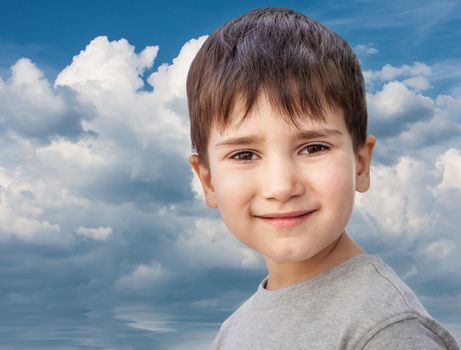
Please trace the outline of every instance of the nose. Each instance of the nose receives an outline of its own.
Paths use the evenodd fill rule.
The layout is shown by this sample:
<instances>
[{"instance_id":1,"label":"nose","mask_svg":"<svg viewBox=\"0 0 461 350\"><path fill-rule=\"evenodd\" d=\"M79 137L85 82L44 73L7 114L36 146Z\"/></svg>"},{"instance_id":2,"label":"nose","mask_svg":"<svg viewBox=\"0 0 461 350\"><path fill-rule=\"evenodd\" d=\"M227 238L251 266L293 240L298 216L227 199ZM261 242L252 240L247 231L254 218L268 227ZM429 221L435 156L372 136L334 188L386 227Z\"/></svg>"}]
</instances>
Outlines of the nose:
<instances>
[{"instance_id":1,"label":"nose","mask_svg":"<svg viewBox=\"0 0 461 350\"><path fill-rule=\"evenodd\" d=\"M286 159L274 159L267 162L265 167L263 167L263 172L261 175L261 190L262 196L266 199L276 200L282 202L287 202L290 198L302 195L305 190L305 188L301 179L302 174L300 170L292 160L284 158Z\"/></svg>"}]
</instances>

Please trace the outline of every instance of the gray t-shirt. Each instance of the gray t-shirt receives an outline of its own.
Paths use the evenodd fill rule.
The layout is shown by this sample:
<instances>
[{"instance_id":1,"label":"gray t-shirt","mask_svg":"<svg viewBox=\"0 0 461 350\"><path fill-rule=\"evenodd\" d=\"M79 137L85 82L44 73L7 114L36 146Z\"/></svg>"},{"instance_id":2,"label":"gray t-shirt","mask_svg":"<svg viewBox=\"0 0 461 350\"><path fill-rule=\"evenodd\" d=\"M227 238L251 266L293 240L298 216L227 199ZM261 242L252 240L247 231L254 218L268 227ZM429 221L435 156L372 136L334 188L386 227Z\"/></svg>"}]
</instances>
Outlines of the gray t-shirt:
<instances>
[{"instance_id":1,"label":"gray t-shirt","mask_svg":"<svg viewBox=\"0 0 461 350\"><path fill-rule=\"evenodd\" d=\"M356 350L385 349L391 350L406 349L441 349L460 350L455 340L443 326L432 318L409 287L396 274L393 269L384 263L378 255L360 254L329 270L308 280L298 282L287 287L272 291L265 289L268 276L260 284L256 292L237 309L221 326L219 332L212 345L212 350L230 350L313 349L317 350L326 349Z\"/></svg>"}]
</instances>

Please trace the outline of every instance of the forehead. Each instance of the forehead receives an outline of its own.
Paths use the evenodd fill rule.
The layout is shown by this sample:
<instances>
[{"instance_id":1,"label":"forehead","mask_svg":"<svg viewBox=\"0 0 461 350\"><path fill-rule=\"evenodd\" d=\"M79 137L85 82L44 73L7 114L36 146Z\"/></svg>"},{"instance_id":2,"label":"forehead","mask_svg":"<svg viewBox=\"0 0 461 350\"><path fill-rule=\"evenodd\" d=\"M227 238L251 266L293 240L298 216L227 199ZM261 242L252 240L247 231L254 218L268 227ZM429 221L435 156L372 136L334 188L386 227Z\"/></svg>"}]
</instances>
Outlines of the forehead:
<instances>
[{"instance_id":1,"label":"forehead","mask_svg":"<svg viewBox=\"0 0 461 350\"><path fill-rule=\"evenodd\" d=\"M210 140L216 140L248 133L255 134L269 132L287 132L291 134L298 134L302 131L326 131L326 134L332 135L336 132L330 133L331 130L342 131L336 135L347 134L346 127L342 111L324 105L325 112L323 120L308 114L292 118L287 115L283 115L272 107L267 98L262 97L257 100L254 107L245 118L242 106L236 105L233 112L229 114L229 119L226 125L211 125Z\"/></svg>"}]
</instances>

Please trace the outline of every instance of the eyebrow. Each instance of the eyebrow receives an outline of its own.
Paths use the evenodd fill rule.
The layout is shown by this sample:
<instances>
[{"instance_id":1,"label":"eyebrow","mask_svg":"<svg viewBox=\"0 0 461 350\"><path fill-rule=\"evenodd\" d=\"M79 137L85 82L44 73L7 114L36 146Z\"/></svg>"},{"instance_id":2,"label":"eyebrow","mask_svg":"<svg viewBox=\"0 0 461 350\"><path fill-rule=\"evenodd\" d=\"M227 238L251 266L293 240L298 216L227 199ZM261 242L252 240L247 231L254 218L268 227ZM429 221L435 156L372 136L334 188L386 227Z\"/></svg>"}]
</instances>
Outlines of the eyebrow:
<instances>
[{"instance_id":1,"label":"eyebrow","mask_svg":"<svg viewBox=\"0 0 461 350\"><path fill-rule=\"evenodd\" d=\"M334 137L343 136L343 134L340 130L327 128L320 128L322 129L310 130L304 130L296 133L294 137L299 140L307 140L316 138L321 137L327 137L329 136ZM244 145L253 143L257 142L261 140L261 136L252 135L247 136L230 138L216 144L215 147L226 146L231 146Z\"/></svg>"}]
</instances>

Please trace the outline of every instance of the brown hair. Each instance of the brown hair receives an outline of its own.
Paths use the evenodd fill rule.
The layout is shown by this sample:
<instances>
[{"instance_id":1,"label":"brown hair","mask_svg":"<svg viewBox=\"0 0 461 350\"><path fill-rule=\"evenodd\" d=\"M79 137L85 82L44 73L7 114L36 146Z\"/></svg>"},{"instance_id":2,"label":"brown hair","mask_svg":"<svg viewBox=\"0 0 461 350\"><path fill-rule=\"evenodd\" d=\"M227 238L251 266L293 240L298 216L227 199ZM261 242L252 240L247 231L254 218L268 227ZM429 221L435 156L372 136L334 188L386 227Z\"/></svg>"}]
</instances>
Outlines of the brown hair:
<instances>
[{"instance_id":1,"label":"brown hair","mask_svg":"<svg viewBox=\"0 0 461 350\"><path fill-rule=\"evenodd\" d=\"M367 114L364 83L358 59L349 45L336 34L318 22L302 14L288 9L276 8L263 8L254 10L228 22L219 28L205 41L191 64L187 78L187 91L191 137L193 152L197 153L203 163L208 167L207 145L211 126L214 125L223 130L227 127L230 115L238 101L242 101L244 108L242 122L251 111L262 91L266 94L273 108L297 127L299 121L307 116L317 121L325 121L325 104L329 107L341 111L352 140L354 152L366 141Z\"/></svg>"}]
</instances>

